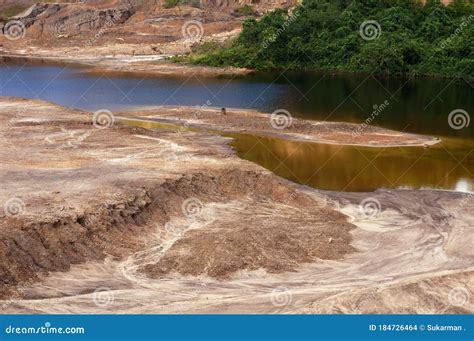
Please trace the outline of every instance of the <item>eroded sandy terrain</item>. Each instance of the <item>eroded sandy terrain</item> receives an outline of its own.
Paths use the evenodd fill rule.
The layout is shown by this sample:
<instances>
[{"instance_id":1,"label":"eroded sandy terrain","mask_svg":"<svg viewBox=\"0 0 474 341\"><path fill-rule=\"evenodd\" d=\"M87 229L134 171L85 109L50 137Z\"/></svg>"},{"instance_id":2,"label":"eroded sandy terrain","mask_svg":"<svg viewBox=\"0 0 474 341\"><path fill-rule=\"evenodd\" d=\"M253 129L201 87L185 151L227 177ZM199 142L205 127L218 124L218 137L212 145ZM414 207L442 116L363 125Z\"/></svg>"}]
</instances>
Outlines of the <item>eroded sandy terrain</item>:
<instances>
[{"instance_id":1,"label":"eroded sandy terrain","mask_svg":"<svg viewBox=\"0 0 474 341\"><path fill-rule=\"evenodd\" d=\"M225 114L220 108L202 107L158 107L153 109L136 110L132 112L118 113L118 117L136 117L154 121L174 124L189 128L201 128L224 132L241 132L265 136L274 136L289 139L321 143L353 145L375 147L418 146L429 146L440 142L439 138L400 132L374 126L341 122L313 121L294 118L287 110L278 110L271 114L264 113L247 109L233 109L225 108Z\"/></svg>"},{"instance_id":2,"label":"eroded sandy terrain","mask_svg":"<svg viewBox=\"0 0 474 341\"><path fill-rule=\"evenodd\" d=\"M290 183L251 163L238 159L227 146L227 139L209 133L162 129L152 130L123 126L118 121L108 127L107 115L99 120L90 113L62 108L45 102L2 98L0 102L1 146L0 150L2 187L0 198L3 208L0 218L0 306L5 313L205 313L408 313L465 313L474 311L471 294L474 288L473 213L473 195L440 191L380 191L372 193L342 193L318 191Z\"/></svg>"}]
</instances>

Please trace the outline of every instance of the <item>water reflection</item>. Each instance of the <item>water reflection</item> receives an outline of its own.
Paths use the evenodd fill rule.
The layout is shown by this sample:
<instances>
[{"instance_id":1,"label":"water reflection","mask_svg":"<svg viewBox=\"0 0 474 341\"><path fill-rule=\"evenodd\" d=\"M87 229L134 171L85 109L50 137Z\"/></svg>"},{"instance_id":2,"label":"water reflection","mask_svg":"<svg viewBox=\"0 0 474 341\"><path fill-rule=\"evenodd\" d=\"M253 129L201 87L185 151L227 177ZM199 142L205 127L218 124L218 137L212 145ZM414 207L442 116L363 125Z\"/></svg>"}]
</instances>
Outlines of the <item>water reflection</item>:
<instances>
[{"instance_id":1,"label":"water reflection","mask_svg":"<svg viewBox=\"0 0 474 341\"><path fill-rule=\"evenodd\" d=\"M287 179L319 189L339 191L372 191L381 188L402 188L411 189L434 188L470 192L474 192L474 152L474 140L446 139L431 148L415 147L375 148L311 143L236 133L226 133L225 135L233 138L232 146L240 157L258 164ZM128 120L127 124L153 129L184 129L175 125L140 121ZM189 130L200 131L195 128Z\"/></svg>"},{"instance_id":2,"label":"water reflection","mask_svg":"<svg viewBox=\"0 0 474 341\"><path fill-rule=\"evenodd\" d=\"M380 188L433 188L466 191L473 191L474 177L472 173L474 169L473 141L450 139L428 149L420 147L388 148L374 148L307 143L270 138L261 138L249 135L235 136L233 145L240 157L257 163L281 176L299 183L322 189L340 191L371 191Z\"/></svg>"},{"instance_id":3,"label":"water reflection","mask_svg":"<svg viewBox=\"0 0 474 341\"><path fill-rule=\"evenodd\" d=\"M472 85L465 80L421 79L386 78L380 79L371 76L351 75L335 75L312 73L305 73L286 73L280 76L272 74L260 74L245 77L246 81L272 82L276 86L285 86L284 94L280 96L273 96L271 87L261 95L267 101L262 107L269 111L273 108L287 108L296 116L310 119L351 122L363 122L374 109L374 106L388 101L389 105L377 118L374 123L381 126L398 130L425 134L474 138L474 124L460 131L455 131L449 127L447 120L449 113L453 110L461 108L474 115L474 96L472 96Z\"/></svg>"}]
</instances>

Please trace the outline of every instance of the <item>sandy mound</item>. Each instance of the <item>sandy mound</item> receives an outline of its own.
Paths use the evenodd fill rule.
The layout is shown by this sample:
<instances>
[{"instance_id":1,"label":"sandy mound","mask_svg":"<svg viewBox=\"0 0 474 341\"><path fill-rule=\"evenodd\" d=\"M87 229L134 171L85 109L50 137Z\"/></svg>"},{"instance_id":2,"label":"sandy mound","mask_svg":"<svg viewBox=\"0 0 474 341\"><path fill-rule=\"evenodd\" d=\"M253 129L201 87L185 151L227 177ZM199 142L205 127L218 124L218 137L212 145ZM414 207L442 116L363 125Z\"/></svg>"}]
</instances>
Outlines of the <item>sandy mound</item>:
<instances>
[{"instance_id":1,"label":"sandy mound","mask_svg":"<svg viewBox=\"0 0 474 341\"><path fill-rule=\"evenodd\" d=\"M337 259L354 250L349 244L351 240L349 232L353 226L347 223L344 216L322 206L308 197L297 196L290 204L280 204L276 205L269 200L253 200L243 206L235 205L227 210L226 214L217 216L203 228L189 231L182 238L178 239L157 263L147 265L143 267L144 272L154 278L163 276L174 271L184 275L207 275L218 278L225 278L240 270L256 270L262 268L272 273L277 273L296 270L299 264L312 262L322 259Z\"/></svg>"}]
</instances>

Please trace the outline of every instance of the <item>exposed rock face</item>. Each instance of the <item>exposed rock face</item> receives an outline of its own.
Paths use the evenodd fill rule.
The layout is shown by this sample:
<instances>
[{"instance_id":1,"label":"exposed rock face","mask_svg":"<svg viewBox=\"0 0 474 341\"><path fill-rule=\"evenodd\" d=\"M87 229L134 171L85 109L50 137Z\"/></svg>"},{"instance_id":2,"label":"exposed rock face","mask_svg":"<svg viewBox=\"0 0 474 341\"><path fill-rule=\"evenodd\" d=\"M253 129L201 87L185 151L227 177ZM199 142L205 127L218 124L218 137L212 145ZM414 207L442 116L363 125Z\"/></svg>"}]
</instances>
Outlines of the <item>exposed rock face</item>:
<instances>
[{"instance_id":1,"label":"exposed rock face","mask_svg":"<svg viewBox=\"0 0 474 341\"><path fill-rule=\"evenodd\" d=\"M38 38L52 38L64 36L89 35L91 32L98 31L107 27L124 24L135 12L134 6L120 6L103 9L98 9L91 7L86 7L77 5L57 4L35 4L29 9L21 14L25 16L18 15L15 19L20 20L28 30L28 36Z\"/></svg>"},{"instance_id":2,"label":"exposed rock face","mask_svg":"<svg viewBox=\"0 0 474 341\"><path fill-rule=\"evenodd\" d=\"M261 14L278 7L286 7L296 4L298 0L270 1L234 0L198 0L188 5L181 5L170 8L165 8L164 1L147 0L143 1L125 1L121 0L101 1L90 0L76 3L57 3L35 4L12 19L21 21L26 29L25 37L20 40L15 40L15 45L34 46L47 46L51 47L77 45L93 40L94 44L99 45L114 43L158 43L169 42L183 39L183 27L190 22L194 22L197 26L192 28L198 31L200 37L233 30L240 27L243 18L238 18L232 15L233 10L246 4L250 4L257 12Z\"/></svg>"},{"instance_id":3,"label":"exposed rock face","mask_svg":"<svg viewBox=\"0 0 474 341\"><path fill-rule=\"evenodd\" d=\"M94 30L99 30L109 25L117 25L125 23L135 12L134 7L118 7L102 10L89 10L74 12L69 15L63 16L57 19L52 23L50 23L57 34L80 34L84 32L88 33Z\"/></svg>"}]
</instances>

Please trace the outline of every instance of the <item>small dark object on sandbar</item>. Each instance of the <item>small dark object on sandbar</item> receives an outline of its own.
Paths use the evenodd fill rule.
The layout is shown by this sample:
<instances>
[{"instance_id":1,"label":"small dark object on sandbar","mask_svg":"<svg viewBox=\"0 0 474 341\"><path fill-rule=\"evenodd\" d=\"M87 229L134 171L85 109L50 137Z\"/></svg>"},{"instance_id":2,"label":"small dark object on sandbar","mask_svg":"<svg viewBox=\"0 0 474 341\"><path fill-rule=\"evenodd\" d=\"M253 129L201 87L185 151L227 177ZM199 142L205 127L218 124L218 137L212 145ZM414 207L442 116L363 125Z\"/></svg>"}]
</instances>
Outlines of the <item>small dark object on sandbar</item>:
<instances>
[{"instance_id":1,"label":"small dark object on sandbar","mask_svg":"<svg viewBox=\"0 0 474 341\"><path fill-rule=\"evenodd\" d=\"M221 108L221 114L226 115L226 108Z\"/></svg>"}]
</instances>

